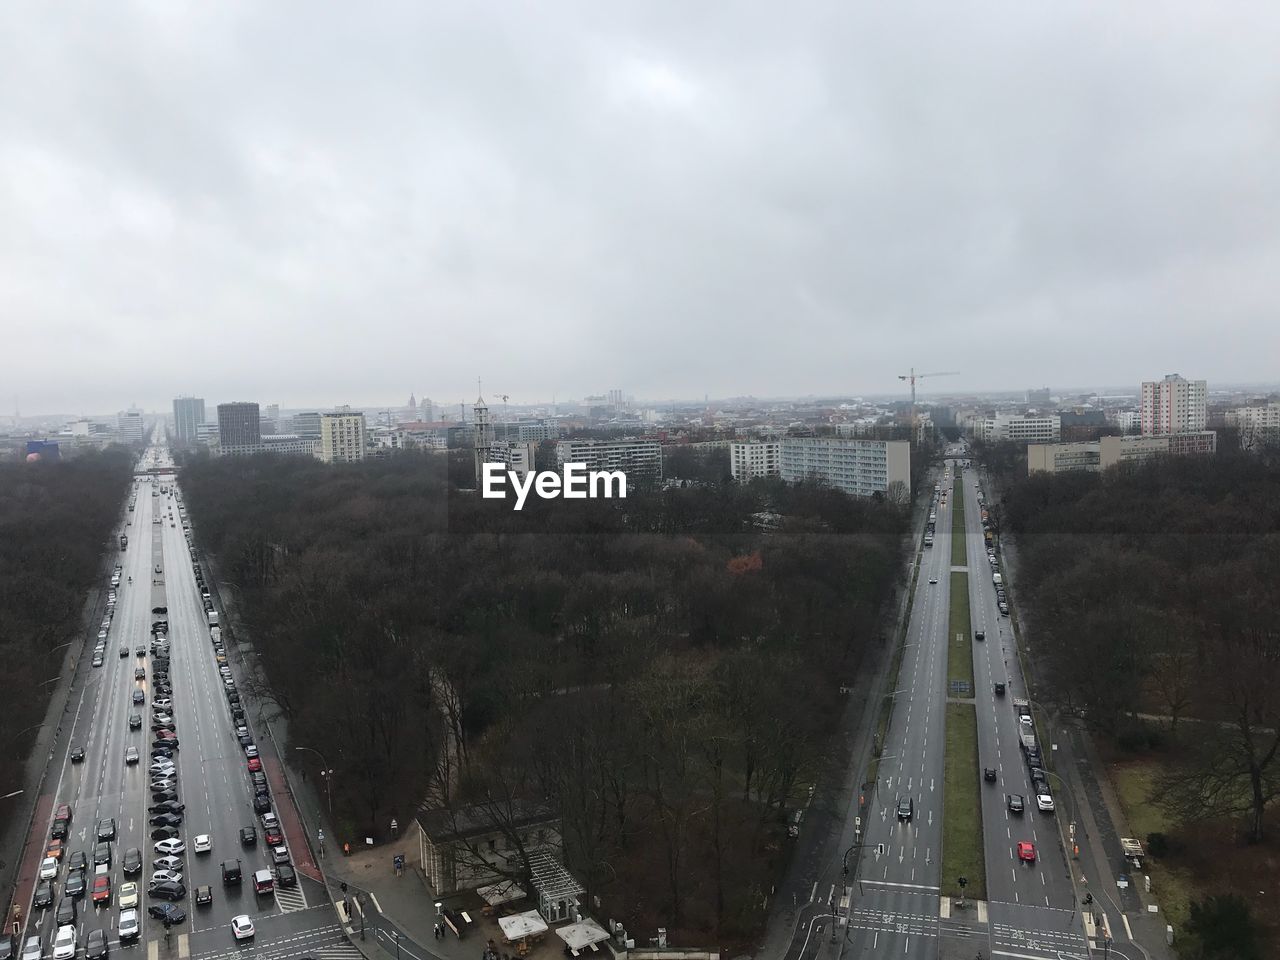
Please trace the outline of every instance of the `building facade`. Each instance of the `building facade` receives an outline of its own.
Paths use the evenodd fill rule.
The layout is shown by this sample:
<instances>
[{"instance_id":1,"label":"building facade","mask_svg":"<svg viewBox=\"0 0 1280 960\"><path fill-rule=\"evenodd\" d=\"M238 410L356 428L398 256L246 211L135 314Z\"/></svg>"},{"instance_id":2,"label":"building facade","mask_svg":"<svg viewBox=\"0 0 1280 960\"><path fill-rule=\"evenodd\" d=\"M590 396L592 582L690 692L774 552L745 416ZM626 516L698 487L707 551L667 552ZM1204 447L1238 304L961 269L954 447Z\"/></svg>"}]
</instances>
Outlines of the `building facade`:
<instances>
[{"instance_id":1,"label":"building facade","mask_svg":"<svg viewBox=\"0 0 1280 960\"><path fill-rule=\"evenodd\" d=\"M321 414L317 412L303 412L294 415L291 419L292 432L302 437L308 437L314 439L319 439L321 434Z\"/></svg>"},{"instance_id":2,"label":"building facade","mask_svg":"<svg viewBox=\"0 0 1280 960\"><path fill-rule=\"evenodd\" d=\"M1027 473L1046 472L1054 473L1078 470L1089 471L1105 470L1118 464L1139 462L1161 456L1209 455L1215 453L1217 436L1214 431L1199 431L1159 436L1128 435L1124 436L1107 436L1091 442L1047 444L1029 444L1027 450Z\"/></svg>"},{"instance_id":3,"label":"building facade","mask_svg":"<svg viewBox=\"0 0 1280 960\"><path fill-rule=\"evenodd\" d=\"M1029 444L1027 448L1027 466L1028 474L1040 472L1057 473L1071 471L1098 471L1100 467L1100 447L1097 441L1043 444Z\"/></svg>"},{"instance_id":4,"label":"building facade","mask_svg":"<svg viewBox=\"0 0 1280 960\"><path fill-rule=\"evenodd\" d=\"M1240 435L1240 445L1246 449L1275 444L1280 442L1280 403L1272 402L1265 405L1257 405L1242 407L1227 411L1225 415L1225 424L1238 430Z\"/></svg>"},{"instance_id":5,"label":"building facade","mask_svg":"<svg viewBox=\"0 0 1280 960\"><path fill-rule=\"evenodd\" d=\"M205 406L203 398L187 397L180 397L173 400L173 410L175 422L175 431L176 441L179 445L188 446L196 444L199 440L198 435L200 426L205 422Z\"/></svg>"},{"instance_id":6,"label":"building facade","mask_svg":"<svg viewBox=\"0 0 1280 960\"><path fill-rule=\"evenodd\" d=\"M521 849L528 858L543 851L558 857L562 848L560 819L541 811L503 811L507 816L496 817L478 807L454 812L441 809L419 811L415 819L418 827L419 857L424 879L437 896L474 889L501 878L501 872L518 870Z\"/></svg>"},{"instance_id":7,"label":"building facade","mask_svg":"<svg viewBox=\"0 0 1280 960\"><path fill-rule=\"evenodd\" d=\"M349 408L340 411L322 414L320 418L319 459L326 463L349 463L362 461L365 457L366 435L366 426L364 414L359 412L352 413Z\"/></svg>"},{"instance_id":8,"label":"building facade","mask_svg":"<svg viewBox=\"0 0 1280 960\"><path fill-rule=\"evenodd\" d=\"M1047 443L1059 441L1061 434L1061 419L1057 414L1042 416L1034 416L1018 414L998 413L993 416L973 420L973 433L975 438L989 442L1006 441L1032 443Z\"/></svg>"},{"instance_id":9,"label":"building facade","mask_svg":"<svg viewBox=\"0 0 1280 960\"><path fill-rule=\"evenodd\" d=\"M729 446L731 474L735 481L746 482L752 479L780 475L781 469L781 441L764 441L762 442L731 442Z\"/></svg>"},{"instance_id":10,"label":"building facade","mask_svg":"<svg viewBox=\"0 0 1280 960\"><path fill-rule=\"evenodd\" d=\"M1207 384L1205 380L1189 381L1177 374L1165 375L1164 380L1143 382L1141 389L1140 422L1142 436L1156 436L1204 430L1207 422Z\"/></svg>"},{"instance_id":11,"label":"building facade","mask_svg":"<svg viewBox=\"0 0 1280 960\"><path fill-rule=\"evenodd\" d=\"M638 482L656 482L662 479L662 452L660 441L645 439L601 440L558 440L556 447L557 464L562 470L565 463L583 463L588 471L622 471L626 474L629 488Z\"/></svg>"},{"instance_id":12,"label":"building facade","mask_svg":"<svg viewBox=\"0 0 1280 960\"><path fill-rule=\"evenodd\" d=\"M220 455L246 455L262 451L262 441L259 404L250 402L232 402L217 405L219 448Z\"/></svg>"},{"instance_id":13,"label":"building facade","mask_svg":"<svg viewBox=\"0 0 1280 960\"><path fill-rule=\"evenodd\" d=\"M892 441L820 437L786 437L780 443L780 476L787 482L816 480L854 496L867 496L890 493L895 484L901 484L904 498L910 496L910 443L906 441Z\"/></svg>"},{"instance_id":14,"label":"building facade","mask_svg":"<svg viewBox=\"0 0 1280 960\"><path fill-rule=\"evenodd\" d=\"M262 448L264 452L274 453L286 455L316 456L318 441L314 439L300 437L295 434L269 434L262 437Z\"/></svg>"},{"instance_id":15,"label":"building facade","mask_svg":"<svg viewBox=\"0 0 1280 960\"><path fill-rule=\"evenodd\" d=\"M121 440L126 443L141 443L143 439L145 430L142 411L132 408L118 414L118 432Z\"/></svg>"}]
</instances>

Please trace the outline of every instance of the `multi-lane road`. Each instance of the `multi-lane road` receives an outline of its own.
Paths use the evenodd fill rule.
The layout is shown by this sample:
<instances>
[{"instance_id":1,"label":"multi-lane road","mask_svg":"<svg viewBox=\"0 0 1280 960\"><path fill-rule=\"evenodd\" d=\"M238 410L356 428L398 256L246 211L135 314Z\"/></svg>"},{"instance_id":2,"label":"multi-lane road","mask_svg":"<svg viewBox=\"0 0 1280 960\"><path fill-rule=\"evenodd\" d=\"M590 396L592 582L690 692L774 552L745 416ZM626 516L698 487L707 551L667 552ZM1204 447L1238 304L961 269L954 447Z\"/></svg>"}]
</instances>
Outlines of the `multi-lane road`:
<instances>
[{"instance_id":1,"label":"multi-lane road","mask_svg":"<svg viewBox=\"0 0 1280 960\"><path fill-rule=\"evenodd\" d=\"M239 741L196 578L173 475L164 473L155 480L140 471L133 488L133 505L118 530L129 538L127 547L119 552L120 580L101 667L90 664L96 636L88 636L71 695L71 729L54 756L24 856L17 897L24 924L19 943L38 936L43 957L52 957L57 908L66 899L67 861L79 850L88 854L91 885L98 821L114 818L116 830L109 873L113 892L108 905L94 905L87 893L78 899L75 925L81 958L91 930L105 930L108 949L201 960L268 952L274 959L306 954L336 960L360 955L344 938L283 785L278 756L250 706L245 721L261 755L298 884L255 894L253 873L274 867L254 798L246 749ZM177 799L185 805L179 837L188 845L181 857L186 896L176 904L187 916L166 935L163 925L146 914L155 901L147 892L156 857L148 808L153 802L148 765L152 748L153 690L151 643L153 621L168 620L171 714L180 746L175 755ZM56 808L68 804L73 814L50 905L42 909L31 902ZM120 942L120 886L136 882L141 929L137 944ZM236 943L231 930L232 916L250 915L257 931L253 941ZM123 875L124 853L138 847L145 861L140 875ZM171 466L163 447L153 447L142 457L141 469ZM240 860L242 879L238 885L223 885L222 862ZM212 838L212 852L195 854L191 843L198 834ZM193 892L203 884L212 888L212 903L197 906ZM239 833L243 827L255 827L257 843L244 844ZM126 764L127 748L140 751L140 763ZM238 680L239 666L233 649L226 653ZM130 716L141 715L141 727L131 728Z\"/></svg>"}]
</instances>

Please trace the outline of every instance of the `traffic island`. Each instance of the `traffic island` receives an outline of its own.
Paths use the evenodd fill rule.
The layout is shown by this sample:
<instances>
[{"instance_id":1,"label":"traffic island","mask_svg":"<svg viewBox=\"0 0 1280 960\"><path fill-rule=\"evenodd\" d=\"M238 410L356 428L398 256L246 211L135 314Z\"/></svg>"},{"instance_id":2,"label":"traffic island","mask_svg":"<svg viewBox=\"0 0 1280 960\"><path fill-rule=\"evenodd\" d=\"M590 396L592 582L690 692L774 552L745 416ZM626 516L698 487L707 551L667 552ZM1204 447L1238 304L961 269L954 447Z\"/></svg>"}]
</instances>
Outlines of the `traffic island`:
<instances>
[{"instance_id":1,"label":"traffic island","mask_svg":"<svg viewBox=\"0 0 1280 960\"><path fill-rule=\"evenodd\" d=\"M941 877L943 897L961 897L986 900L984 845L981 809L977 722L974 703L948 702L946 706L946 747L944 781L944 812ZM963 889L958 881L962 876L967 882Z\"/></svg>"},{"instance_id":2,"label":"traffic island","mask_svg":"<svg viewBox=\"0 0 1280 960\"><path fill-rule=\"evenodd\" d=\"M954 568L967 566L966 536L965 529L964 498L959 477L959 471L953 482L951 498L952 509L951 564Z\"/></svg>"},{"instance_id":3,"label":"traffic island","mask_svg":"<svg viewBox=\"0 0 1280 960\"><path fill-rule=\"evenodd\" d=\"M968 574L963 572L951 572L950 577L950 599L947 670L948 682L947 697L968 699L974 697L974 675L968 582Z\"/></svg>"}]
</instances>

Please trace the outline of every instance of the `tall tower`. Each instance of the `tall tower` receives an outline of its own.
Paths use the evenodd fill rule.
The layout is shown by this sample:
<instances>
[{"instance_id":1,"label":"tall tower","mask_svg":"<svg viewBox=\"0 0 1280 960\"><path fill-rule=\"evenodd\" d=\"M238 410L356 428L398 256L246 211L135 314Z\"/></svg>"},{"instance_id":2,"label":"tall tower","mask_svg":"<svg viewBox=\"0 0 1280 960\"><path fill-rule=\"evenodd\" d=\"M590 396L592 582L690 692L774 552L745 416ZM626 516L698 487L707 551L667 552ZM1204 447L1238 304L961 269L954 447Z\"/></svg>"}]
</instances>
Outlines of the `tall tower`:
<instances>
[{"instance_id":1,"label":"tall tower","mask_svg":"<svg viewBox=\"0 0 1280 960\"><path fill-rule=\"evenodd\" d=\"M412 418L417 416L417 404L415 396L412 392L407 403L408 412Z\"/></svg>"},{"instance_id":2,"label":"tall tower","mask_svg":"<svg viewBox=\"0 0 1280 960\"><path fill-rule=\"evenodd\" d=\"M482 481L483 463L490 462L494 443L494 425L490 418L488 408L483 398L479 397L473 407L474 422L473 426L475 467L475 474L477 485Z\"/></svg>"}]
</instances>

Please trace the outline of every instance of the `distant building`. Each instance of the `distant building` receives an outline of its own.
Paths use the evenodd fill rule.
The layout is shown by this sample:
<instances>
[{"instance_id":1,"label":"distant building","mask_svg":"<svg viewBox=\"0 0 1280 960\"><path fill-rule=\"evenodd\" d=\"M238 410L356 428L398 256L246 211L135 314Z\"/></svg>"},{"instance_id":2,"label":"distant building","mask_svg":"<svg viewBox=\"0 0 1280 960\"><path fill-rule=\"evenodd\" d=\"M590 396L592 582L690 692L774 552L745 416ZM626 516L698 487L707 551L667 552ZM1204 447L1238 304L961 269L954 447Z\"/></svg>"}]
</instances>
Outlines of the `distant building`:
<instances>
[{"instance_id":1,"label":"distant building","mask_svg":"<svg viewBox=\"0 0 1280 960\"><path fill-rule=\"evenodd\" d=\"M474 472L477 488L482 484L483 464L495 461L491 457L495 441L494 424L490 417L487 405L482 397L478 397L473 407L473 416Z\"/></svg>"},{"instance_id":2,"label":"distant building","mask_svg":"<svg viewBox=\"0 0 1280 960\"><path fill-rule=\"evenodd\" d=\"M141 443L144 437L145 427L142 412L132 408L118 414L118 432L121 440L126 443Z\"/></svg>"},{"instance_id":3,"label":"distant building","mask_svg":"<svg viewBox=\"0 0 1280 960\"><path fill-rule=\"evenodd\" d=\"M1208 455L1215 453L1217 434L1213 431L1198 431L1160 436L1127 435L1123 436L1105 436L1096 441L1075 443L1029 444L1027 449L1028 473L1045 472L1056 473L1076 470L1095 471L1107 469L1118 464L1138 462L1158 456Z\"/></svg>"},{"instance_id":4,"label":"distant building","mask_svg":"<svg viewBox=\"0 0 1280 960\"><path fill-rule=\"evenodd\" d=\"M1058 414L1038 416L1002 413L998 413L993 416L973 420L973 434L975 438L989 442L1010 441L1017 442L1040 443L1059 441L1061 434L1061 420Z\"/></svg>"},{"instance_id":5,"label":"distant building","mask_svg":"<svg viewBox=\"0 0 1280 960\"><path fill-rule=\"evenodd\" d=\"M819 481L854 496L869 496L889 493L892 486L901 483L904 498L910 495L910 445L908 441L849 439L834 437L785 437L780 442L780 475L786 482Z\"/></svg>"},{"instance_id":6,"label":"distant building","mask_svg":"<svg viewBox=\"0 0 1280 960\"><path fill-rule=\"evenodd\" d=\"M1052 399L1050 388L1041 388L1039 389L1028 389L1026 392L1026 403L1031 406L1041 407L1049 405Z\"/></svg>"},{"instance_id":7,"label":"distant building","mask_svg":"<svg viewBox=\"0 0 1280 960\"><path fill-rule=\"evenodd\" d=\"M1142 436L1156 436L1204 430L1207 422L1206 398L1208 393L1206 380L1189 381L1177 374L1165 375L1164 380L1143 382L1141 388L1140 422Z\"/></svg>"},{"instance_id":8,"label":"distant building","mask_svg":"<svg viewBox=\"0 0 1280 960\"><path fill-rule=\"evenodd\" d=\"M292 432L302 437L308 437L319 440L321 433L321 414L317 412L305 412L294 415L291 419Z\"/></svg>"},{"instance_id":9,"label":"distant building","mask_svg":"<svg viewBox=\"0 0 1280 960\"><path fill-rule=\"evenodd\" d=\"M279 404L271 404L266 407L266 415L262 422L262 428L264 435L268 433L280 433L281 429Z\"/></svg>"},{"instance_id":10,"label":"distant building","mask_svg":"<svg viewBox=\"0 0 1280 960\"><path fill-rule=\"evenodd\" d=\"M1139 411L1126 410L1119 411L1114 415L1113 420L1117 427L1125 433L1133 433L1139 430L1141 425L1141 415Z\"/></svg>"},{"instance_id":11,"label":"distant building","mask_svg":"<svg viewBox=\"0 0 1280 960\"><path fill-rule=\"evenodd\" d=\"M731 474L735 481L746 482L752 479L780 475L781 469L781 441L765 441L763 442L731 442L729 446Z\"/></svg>"},{"instance_id":12,"label":"distant building","mask_svg":"<svg viewBox=\"0 0 1280 960\"><path fill-rule=\"evenodd\" d=\"M173 410L175 422L175 431L176 441L179 445L188 446L196 444L198 440L199 426L205 422L205 406L203 398L187 397L181 397L173 399Z\"/></svg>"},{"instance_id":13,"label":"distant building","mask_svg":"<svg viewBox=\"0 0 1280 960\"><path fill-rule=\"evenodd\" d=\"M629 488L640 482L656 482L662 479L662 449L659 441L646 439L598 440L558 440L556 447L557 465L562 468L565 463L583 463L588 471L612 471L621 470L626 473Z\"/></svg>"},{"instance_id":14,"label":"distant building","mask_svg":"<svg viewBox=\"0 0 1280 960\"><path fill-rule=\"evenodd\" d=\"M294 434L271 434L262 436L262 450L266 452L288 455L313 456L317 454L317 440L310 438L304 438Z\"/></svg>"},{"instance_id":15,"label":"distant building","mask_svg":"<svg viewBox=\"0 0 1280 960\"><path fill-rule=\"evenodd\" d=\"M1241 431L1243 443L1245 436L1271 438L1280 437L1280 403L1273 402L1265 405L1257 405L1241 407L1229 410L1225 414L1225 425Z\"/></svg>"},{"instance_id":16,"label":"distant building","mask_svg":"<svg viewBox=\"0 0 1280 960\"><path fill-rule=\"evenodd\" d=\"M253 454L263 450L259 404L250 402L232 402L217 405L219 445L219 454L225 456Z\"/></svg>"},{"instance_id":17,"label":"distant building","mask_svg":"<svg viewBox=\"0 0 1280 960\"><path fill-rule=\"evenodd\" d=\"M366 427L364 414L359 412L352 413L348 407L342 410L322 414L320 422L321 427L318 450L319 459L326 463L348 463L362 461L365 457Z\"/></svg>"}]
</instances>

